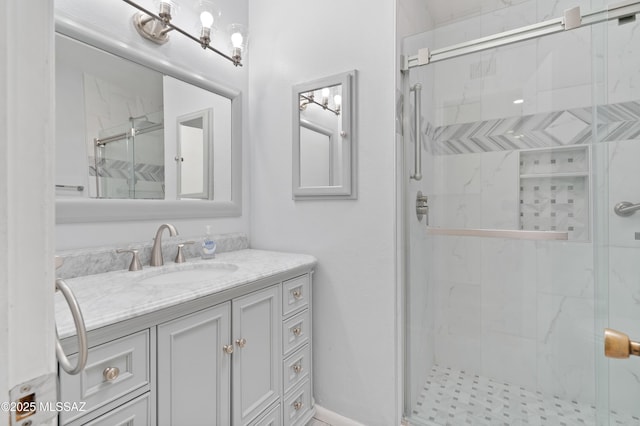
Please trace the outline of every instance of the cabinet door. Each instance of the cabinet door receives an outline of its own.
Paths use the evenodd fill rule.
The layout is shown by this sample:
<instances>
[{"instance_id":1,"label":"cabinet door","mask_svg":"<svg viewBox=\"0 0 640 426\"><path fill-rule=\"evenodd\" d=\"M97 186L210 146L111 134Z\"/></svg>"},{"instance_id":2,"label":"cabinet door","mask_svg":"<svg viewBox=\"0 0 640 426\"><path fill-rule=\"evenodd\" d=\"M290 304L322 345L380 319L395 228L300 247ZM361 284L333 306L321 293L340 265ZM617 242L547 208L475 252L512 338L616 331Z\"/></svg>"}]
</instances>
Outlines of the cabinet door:
<instances>
[{"instance_id":1,"label":"cabinet door","mask_svg":"<svg viewBox=\"0 0 640 426\"><path fill-rule=\"evenodd\" d=\"M158 326L158 361L157 365L158 397L157 401L158 425L230 425L230 400L229 396L230 382L231 355L225 352L224 347L231 344L230 335L230 303L227 302Z\"/></svg>"},{"instance_id":2,"label":"cabinet door","mask_svg":"<svg viewBox=\"0 0 640 426\"><path fill-rule=\"evenodd\" d=\"M232 335L235 345L232 370L233 382L233 426L246 425L254 419L269 406L280 398L281 381L281 324L280 289L278 285L233 300L232 310L233 314L232 329Z\"/></svg>"}]
</instances>

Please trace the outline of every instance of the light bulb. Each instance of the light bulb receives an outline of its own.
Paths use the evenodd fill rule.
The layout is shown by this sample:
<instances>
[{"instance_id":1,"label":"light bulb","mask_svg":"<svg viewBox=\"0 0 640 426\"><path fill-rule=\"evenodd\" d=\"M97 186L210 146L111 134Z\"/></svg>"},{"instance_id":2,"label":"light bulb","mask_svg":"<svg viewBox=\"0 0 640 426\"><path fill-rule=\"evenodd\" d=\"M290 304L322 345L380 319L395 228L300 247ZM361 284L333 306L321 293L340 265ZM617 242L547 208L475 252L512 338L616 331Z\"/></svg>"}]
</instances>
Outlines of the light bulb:
<instances>
[{"instance_id":1,"label":"light bulb","mask_svg":"<svg viewBox=\"0 0 640 426\"><path fill-rule=\"evenodd\" d=\"M335 95L334 98L334 102L337 107L341 106L342 99L341 95Z\"/></svg>"},{"instance_id":2,"label":"light bulb","mask_svg":"<svg viewBox=\"0 0 640 426\"><path fill-rule=\"evenodd\" d=\"M322 105L326 107L328 104L330 92L329 88L323 88L321 91L322 101Z\"/></svg>"},{"instance_id":3,"label":"light bulb","mask_svg":"<svg viewBox=\"0 0 640 426\"><path fill-rule=\"evenodd\" d=\"M200 15L200 20L202 24L203 27L207 28L211 28L212 24L213 24L214 18L212 14L208 11L203 11Z\"/></svg>"},{"instance_id":4,"label":"light bulb","mask_svg":"<svg viewBox=\"0 0 640 426\"><path fill-rule=\"evenodd\" d=\"M231 35L231 40L233 47L238 49L242 49L244 38L243 40L243 36L240 32L236 32Z\"/></svg>"}]
</instances>

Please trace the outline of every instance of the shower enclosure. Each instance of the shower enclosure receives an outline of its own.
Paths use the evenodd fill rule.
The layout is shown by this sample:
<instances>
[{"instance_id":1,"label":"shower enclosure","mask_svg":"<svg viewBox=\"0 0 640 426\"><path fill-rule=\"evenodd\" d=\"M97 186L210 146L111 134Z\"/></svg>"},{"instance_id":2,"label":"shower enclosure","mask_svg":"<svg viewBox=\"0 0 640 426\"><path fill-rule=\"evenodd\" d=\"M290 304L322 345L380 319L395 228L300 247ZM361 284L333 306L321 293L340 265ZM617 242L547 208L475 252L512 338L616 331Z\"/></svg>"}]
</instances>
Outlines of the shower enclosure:
<instances>
[{"instance_id":1,"label":"shower enclosure","mask_svg":"<svg viewBox=\"0 0 640 426\"><path fill-rule=\"evenodd\" d=\"M611 6L599 1L558 4L543 0L512 2L507 7L446 25L402 40L404 58L402 83L404 124L403 189L404 305L404 415L408 425L518 424L571 425L640 424L640 358L610 360L604 356L604 328L612 327L640 340L640 215L613 210L619 202L640 203L640 22L636 22L640 1L628 1Z\"/></svg>"},{"instance_id":2,"label":"shower enclosure","mask_svg":"<svg viewBox=\"0 0 640 426\"><path fill-rule=\"evenodd\" d=\"M164 138L163 111L137 117L130 117L127 123L109 129L101 130L99 137L94 139L94 166L90 168L90 175L95 176L97 198L164 199Z\"/></svg>"}]
</instances>

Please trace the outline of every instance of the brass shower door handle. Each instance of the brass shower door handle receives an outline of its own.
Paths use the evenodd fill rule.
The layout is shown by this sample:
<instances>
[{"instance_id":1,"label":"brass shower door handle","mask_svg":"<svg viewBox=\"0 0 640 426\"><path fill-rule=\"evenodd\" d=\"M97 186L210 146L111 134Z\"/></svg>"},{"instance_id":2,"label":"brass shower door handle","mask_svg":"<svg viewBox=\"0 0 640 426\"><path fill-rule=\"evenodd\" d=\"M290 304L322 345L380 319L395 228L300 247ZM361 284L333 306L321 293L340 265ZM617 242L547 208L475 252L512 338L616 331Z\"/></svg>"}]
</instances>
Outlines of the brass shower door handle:
<instances>
[{"instance_id":1,"label":"brass shower door handle","mask_svg":"<svg viewBox=\"0 0 640 426\"><path fill-rule=\"evenodd\" d=\"M606 357L620 359L629 358L630 355L640 356L640 342L631 341L628 335L626 334L612 329L606 328L604 332L604 351Z\"/></svg>"}]
</instances>

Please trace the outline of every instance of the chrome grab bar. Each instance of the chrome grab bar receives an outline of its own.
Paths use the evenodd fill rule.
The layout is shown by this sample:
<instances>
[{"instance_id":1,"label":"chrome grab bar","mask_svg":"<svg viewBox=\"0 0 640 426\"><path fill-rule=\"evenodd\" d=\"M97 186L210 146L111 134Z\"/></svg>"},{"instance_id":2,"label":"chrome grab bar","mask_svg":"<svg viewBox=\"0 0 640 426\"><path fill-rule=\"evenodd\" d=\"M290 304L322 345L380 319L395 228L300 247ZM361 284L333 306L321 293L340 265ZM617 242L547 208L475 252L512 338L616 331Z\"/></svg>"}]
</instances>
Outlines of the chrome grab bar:
<instances>
[{"instance_id":1,"label":"chrome grab bar","mask_svg":"<svg viewBox=\"0 0 640 426\"><path fill-rule=\"evenodd\" d=\"M640 204L634 204L630 202L625 201L617 203L614 207L614 212L619 216L623 217L627 217L633 215L635 211L640 210Z\"/></svg>"},{"instance_id":2,"label":"chrome grab bar","mask_svg":"<svg viewBox=\"0 0 640 426\"><path fill-rule=\"evenodd\" d=\"M86 330L81 310L73 293L63 279L57 279L55 283L56 290L60 290L69 305L74 321L77 332L78 348L78 359L75 368L69 361L62 348L56 327L56 355L60 365L64 371L71 375L79 374L83 370L86 365L88 354L88 346Z\"/></svg>"},{"instance_id":3,"label":"chrome grab bar","mask_svg":"<svg viewBox=\"0 0 640 426\"><path fill-rule=\"evenodd\" d=\"M421 92L422 86L420 83L416 83L410 90L414 92L415 99L414 104L415 102L415 154L414 161L415 173L409 177L418 181L422 180L422 168L421 147L420 128L421 106Z\"/></svg>"}]
</instances>

